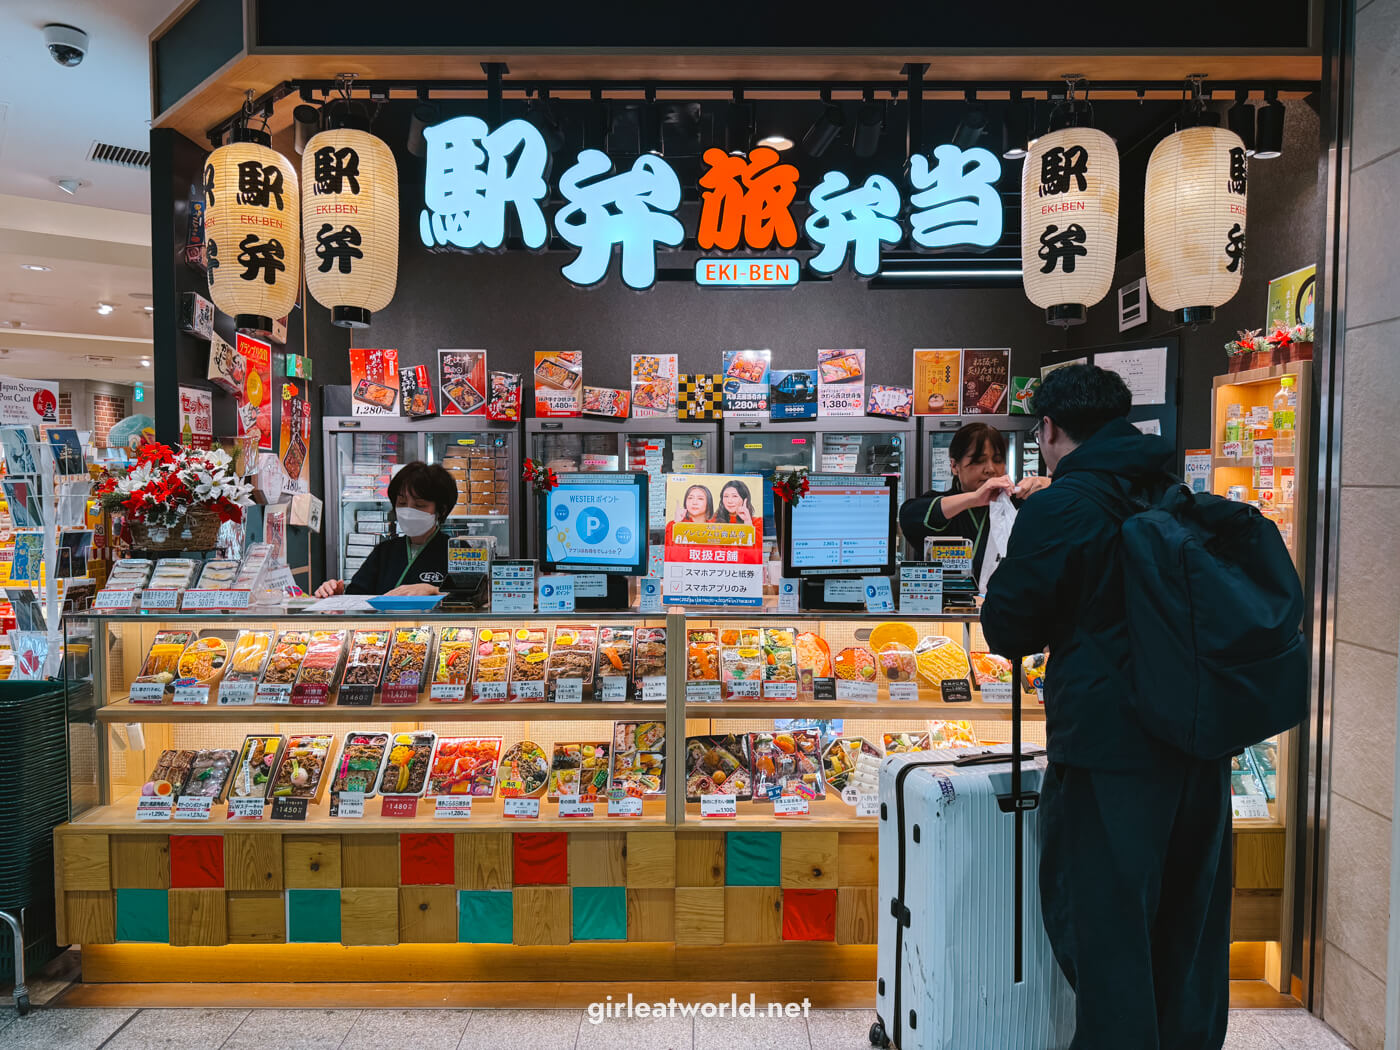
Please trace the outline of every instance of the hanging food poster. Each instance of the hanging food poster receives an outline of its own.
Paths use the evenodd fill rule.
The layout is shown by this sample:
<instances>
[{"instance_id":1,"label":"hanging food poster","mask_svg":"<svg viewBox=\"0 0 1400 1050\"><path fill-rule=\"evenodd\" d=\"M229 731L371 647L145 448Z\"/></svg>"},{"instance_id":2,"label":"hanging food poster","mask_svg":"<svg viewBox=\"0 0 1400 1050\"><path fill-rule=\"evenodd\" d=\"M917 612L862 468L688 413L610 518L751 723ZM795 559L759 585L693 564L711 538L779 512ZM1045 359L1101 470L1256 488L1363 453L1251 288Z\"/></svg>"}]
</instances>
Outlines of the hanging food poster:
<instances>
[{"instance_id":1,"label":"hanging food poster","mask_svg":"<svg viewBox=\"0 0 1400 1050\"><path fill-rule=\"evenodd\" d=\"M763 478L751 475L671 474L666 478L666 520L663 571L663 602L670 604L761 606L763 598Z\"/></svg>"},{"instance_id":2,"label":"hanging food poster","mask_svg":"<svg viewBox=\"0 0 1400 1050\"><path fill-rule=\"evenodd\" d=\"M181 443L186 447L208 451L212 446L213 429L212 424L212 392L208 390L180 385L179 390L181 425Z\"/></svg>"},{"instance_id":3,"label":"hanging food poster","mask_svg":"<svg viewBox=\"0 0 1400 1050\"><path fill-rule=\"evenodd\" d=\"M350 351L352 404L352 414L356 416L389 416L397 414L400 391L398 351L394 349L383 349L352 347Z\"/></svg>"},{"instance_id":4,"label":"hanging food poster","mask_svg":"<svg viewBox=\"0 0 1400 1050\"><path fill-rule=\"evenodd\" d=\"M583 383L582 378L582 351L534 351L533 381L535 392L535 415L539 418L559 418L580 417L582 410Z\"/></svg>"},{"instance_id":5,"label":"hanging food poster","mask_svg":"<svg viewBox=\"0 0 1400 1050\"><path fill-rule=\"evenodd\" d=\"M1008 402L1010 415L1030 415L1033 411L1033 401L1034 395L1040 384L1040 379L1036 377L1013 377L1011 381L1011 395Z\"/></svg>"},{"instance_id":6,"label":"hanging food poster","mask_svg":"<svg viewBox=\"0 0 1400 1050\"><path fill-rule=\"evenodd\" d=\"M963 351L956 349L915 349L914 354L914 409L916 415L960 415L961 364Z\"/></svg>"},{"instance_id":7,"label":"hanging food poster","mask_svg":"<svg viewBox=\"0 0 1400 1050\"><path fill-rule=\"evenodd\" d=\"M674 354L635 354L631 359L632 418L675 417L677 406L678 378L678 356Z\"/></svg>"},{"instance_id":8,"label":"hanging food poster","mask_svg":"<svg viewBox=\"0 0 1400 1050\"><path fill-rule=\"evenodd\" d=\"M307 492L309 479L308 458L310 434L310 406L306 380L283 380L281 391L282 395L281 418L279 437L279 455L287 481L287 490L294 492Z\"/></svg>"},{"instance_id":9,"label":"hanging food poster","mask_svg":"<svg viewBox=\"0 0 1400 1050\"><path fill-rule=\"evenodd\" d=\"M733 419L766 419L769 415L769 373L771 361L771 349L746 349L742 350L726 350L722 352L723 390L723 410L726 417Z\"/></svg>"},{"instance_id":10,"label":"hanging food poster","mask_svg":"<svg viewBox=\"0 0 1400 1050\"><path fill-rule=\"evenodd\" d=\"M865 378L865 349L823 349L818 351L819 416L860 416L864 414Z\"/></svg>"},{"instance_id":11,"label":"hanging food poster","mask_svg":"<svg viewBox=\"0 0 1400 1050\"><path fill-rule=\"evenodd\" d=\"M487 367L485 350L438 349L440 391L442 404L441 416L485 414L487 397Z\"/></svg>"},{"instance_id":12,"label":"hanging food poster","mask_svg":"<svg viewBox=\"0 0 1400 1050\"><path fill-rule=\"evenodd\" d=\"M272 421L271 344L238 332L236 339L237 355L243 359L244 382L240 393L236 395L238 424L237 436L251 448L256 437L256 449L271 451L273 447Z\"/></svg>"},{"instance_id":13,"label":"hanging food poster","mask_svg":"<svg viewBox=\"0 0 1400 1050\"><path fill-rule=\"evenodd\" d=\"M490 389L486 412L489 419L500 421L516 421L520 420L522 378L520 373L491 370L489 374L489 383Z\"/></svg>"},{"instance_id":14,"label":"hanging food poster","mask_svg":"<svg viewBox=\"0 0 1400 1050\"><path fill-rule=\"evenodd\" d=\"M966 349L963 353L963 414L1007 414L1008 389L1010 385L1009 348L994 349Z\"/></svg>"}]
</instances>

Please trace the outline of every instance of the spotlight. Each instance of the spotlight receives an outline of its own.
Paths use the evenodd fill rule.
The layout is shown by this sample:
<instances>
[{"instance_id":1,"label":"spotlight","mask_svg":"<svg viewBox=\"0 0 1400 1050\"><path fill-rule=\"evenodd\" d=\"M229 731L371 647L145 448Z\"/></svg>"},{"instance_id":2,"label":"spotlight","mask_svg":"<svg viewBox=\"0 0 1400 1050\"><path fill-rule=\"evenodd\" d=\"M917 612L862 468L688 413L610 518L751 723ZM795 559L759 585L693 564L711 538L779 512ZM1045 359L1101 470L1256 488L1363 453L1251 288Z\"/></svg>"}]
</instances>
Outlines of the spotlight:
<instances>
[{"instance_id":1,"label":"spotlight","mask_svg":"<svg viewBox=\"0 0 1400 1050\"><path fill-rule=\"evenodd\" d=\"M1009 160L1023 159L1028 151L1028 130L1027 105L1021 100L1019 91L1013 91L1011 103L1007 110L1003 124L1002 157Z\"/></svg>"},{"instance_id":2,"label":"spotlight","mask_svg":"<svg viewBox=\"0 0 1400 1050\"><path fill-rule=\"evenodd\" d=\"M530 102L527 107L527 120L540 132L549 153L553 154L564 148L565 138L559 123L553 112L553 107L547 92L541 90L539 98Z\"/></svg>"},{"instance_id":3,"label":"spotlight","mask_svg":"<svg viewBox=\"0 0 1400 1050\"><path fill-rule=\"evenodd\" d=\"M50 272L52 268L48 266L37 264L32 264L26 263L20 265L21 268L28 271L39 272Z\"/></svg>"},{"instance_id":4,"label":"spotlight","mask_svg":"<svg viewBox=\"0 0 1400 1050\"><path fill-rule=\"evenodd\" d=\"M987 118L985 108L976 100L975 91L966 91L965 98L968 106L955 129L951 140L959 149L966 150L977 146L986 132Z\"/></svg>"},{"instance_id":5,"label":"spotlight","mask_svg":"<svg viewBox=\"0 0 1400 1050\"><path fill-rule=\"evenodd\" d=\"M780 131L774 130L760 137L757 144L769 147L780 152L792 149L794 145L793 140Z\"/></svg>"},{"instance_id":6,"label":"spotlight","mask_svg":"<svg viewBox=\"0 0 1400 1050\"><path fill-rule=\"evenodd\" d=\"M112 314L115 310L115 306L109 303L103 302L99 302L95 308L100 315L105 316Z\"/></svg>"},{"instance_id":7,"label":"spotlight","mask_svg":"<svg viewBox=\"0 0 1400 1050\"><path fill-rule=\"evenodd\" d=\"M1255 151L1254 156L1259 159L1274 159L1280 157L1283 150L1285 105L1277 99L1277 90L1270 90L1265 93L1265 103L1258 108L1256 115Z\"/></svg>"},{"instance_id":8,"label":"spotlight","mask_svg":"<svg viewBox=\"0 0 1400 1050\"><path fill-rule=\"evenodd\" d=\"M868 158L876 154L885 122L885 105L867 97L858 110L853 139L853 152L857 157Z\"/></svg>"},{"instance_id":9,"label":"spotlight","mask_svg":"<svg viewBox=\"0 0 1400 1050\"><path fill-rule=\"evenodd\" d=\"M663 130L662 126L663 116L660 106L650 99L638 109L639 132L639 143L640 151L664 157Z\"/></svg>"},{"instance_id":10,"label":"spotlight","mask_svg":"<svg viewBox=\"0 0 1400 1050\"><path fill-rule=\"evenodd\" d=\"M1248 156L1253 156L1255 152L1254 146L1255 136L1255 110L1247 101L1248 92L1242 89L1236 91L1234 105L1227 110L1227 124L1229 129L1242 139Z\"/></svg>"},{"instance_id":11,"label":"spotlight","mask_svg":"<svg viewBox=\"0 0 1400 1050\"><path fill-rule=\"evenodd\" d=\"M754 104L743 101L741 94L736 92L736 97L730 104L727 118L726 139L727 150L733 155L745 155L751 149L754 141Z\"/></svg>"},{"instance_id":12,"label":"spotlight","mask_svg":"<svg viewBox=\"0 0 1400 1050\"><path fill-rule=\"evenodd\" d=\"M424 129L438 121L439 117L437 106L427 103L421 103L415 107L411 113L406 145L406 149L411 155L421 158L426 155L426 144L424 136Z\"/></svg>"},{"instance_id":13,"label":"spotlight","mask_svg":"<svg viewBox=\"0 0 1400 1050\"><path fill-rule=\"evenodd\" d=\"M298 104L293 111L294 129L294 149L297 154L303 153L306 143L319 131L320 119L320 112L315 106L304 104Z\"/></svg>"},{"instance_id":14,"label":"spotlight","mask_svg":"<svg viewBox=\"0 0 1400 1050\"><path fill-rule=\"evenodd\" d=\"M845 126L845 119L841 107L828 101L821 116L809 127L802 140L802 149L809 157L818 158L824 155Z\"/></svg>"}]
</instances>

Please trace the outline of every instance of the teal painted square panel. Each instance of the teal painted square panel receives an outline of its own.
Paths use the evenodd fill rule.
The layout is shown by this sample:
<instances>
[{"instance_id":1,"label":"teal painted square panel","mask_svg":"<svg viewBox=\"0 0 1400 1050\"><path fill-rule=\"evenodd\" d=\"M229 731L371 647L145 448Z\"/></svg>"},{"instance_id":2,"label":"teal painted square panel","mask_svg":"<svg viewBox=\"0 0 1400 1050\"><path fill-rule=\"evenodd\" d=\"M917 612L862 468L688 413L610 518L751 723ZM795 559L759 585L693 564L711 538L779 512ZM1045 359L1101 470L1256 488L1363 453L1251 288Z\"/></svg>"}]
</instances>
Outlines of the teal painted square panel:
<instances>
[{"instance_id":1,"label":"teal painted square panel","mask_svg":"<svg viewBox=\"0 0 1400 1050\"><path fill-rule=\"evenodd\" d=\"M341 912L340 891L336 889L287 889L287 942L292 943L341 943Z\"/></svg>"},{"instance_id":2,"label":"teal painted square panel","mask_svg":"<svg viewBox=\"0 0 1400 1050\"><path fill-rule=\"evenodd\" d=\"M163 944L169 944L168 891L163 889L139 889L127 888L115 890L115 934L117 942L151 942Z\"/></svg>"},{"instance_id":3,"label":"teal painted square panel","mask_svg":"<svg viewBox=\"0 0 1400 1050\"><path fill-rule=\"evenodd\" d=\"M513 935L513 894L511 890L459 890L459 943L511 943Z\"/></svg>"},{"instance_id":4,"label":"teal painted square panel","mask_svg":"<svg viewBox=\"0 0 1400 1050\"><path fill-rule=\"evenodd\" d=\"M626 892L623 886L611 887L573 887L572 892L572 936L574 941L591 940L623 940L627 939Z\"/></svg>"},{"instance_id":5,"label":"teal painted square panel","mask_svg":"<svg viewBox=\"0 0 1400 1050\"><path fill-rule=\"evenodd\" d=\"M726 832L726 860L725 883L731 886L779 886L781 863L781 832Z\"/></svg>"}]
</instances>

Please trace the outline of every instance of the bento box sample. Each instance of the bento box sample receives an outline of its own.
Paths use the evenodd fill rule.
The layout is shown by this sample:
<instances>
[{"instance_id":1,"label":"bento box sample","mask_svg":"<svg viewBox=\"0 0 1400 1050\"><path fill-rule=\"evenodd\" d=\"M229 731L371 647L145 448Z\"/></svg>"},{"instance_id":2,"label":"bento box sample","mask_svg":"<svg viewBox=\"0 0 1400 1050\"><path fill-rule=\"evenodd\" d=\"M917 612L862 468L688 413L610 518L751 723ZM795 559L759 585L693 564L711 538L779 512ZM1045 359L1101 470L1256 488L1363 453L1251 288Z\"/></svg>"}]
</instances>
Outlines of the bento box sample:
<instances>
[{"instance_id":1,"label":"bento box sample","mask_svg":"<svg viewBox=\"0 0 1400 1050\"><path fill-rule=\"evenodd\" d=\"M512 745L502 757L498 775L501 798L537 798L545 794L548 786L550 766L549 758L541 747L532 741L524 740Z\"/></svg>"},{"instance_id":2,"label":"bento box sample","mask_svg":"<svg viewBox=\"0 0 1400 1050\"><path fill-rule=\"evenodd\" d=\"M648 796L665 794L665 723L658 721L641 722L616 722L613 729L611 788Z\"/></svg>"},{"instance_id":3,"label":"bento box sample","mask_svg":"<svg viewBox=\"0 0 1400 1050\"><path fill-rule=\"evenodd\" d=\"M375 731L354 731L346 734L338 757L334 765L330 788L333 795L343 792L357 792L371 798L375 793L378 780L388 752L390 733Z\"/></svg>"},{"instance_id":4,"label":"bento box sample","mask_svg":"<svg viewBox=\"0 0 1400 1050\"><path fill-rule=\"evenodd\" d=\"M754 800L766 801L775 796L796 796L812 800L824 798L825 789L820 748L820 733L814 729L795 729L790 731L769 733L759 732L749 734Z\"/></svg>"},{"instance_id":5,"label":"bento box sample","mask_svg":"<svg viewBox=\"0 0 1400 1050\"><path fill-rule=\"evenodd\" d=\"M747 735L741 734L689 737L686 741L686 793L688 801L694 802L707 795L733 795L737 801L752 799L752 778Z\"/></svg>"},{"instance_id":6,"label":"bento box sample","mask_svg":"<svg viewBox=\"0 0 1400 1050\"><path fill-rule=\"evenodd\" d=\"M491 798L495 794L498 763L501 755L502 737L447 737L438 737L432 757L426 795L465 795L477 798Z\"/></svg>"},{"instance_id":7,"label":"bento box sample","mask_svg":"<svg viewBox=\"0 0 1400 1050\"><path fill-rule=\"evenodd\" d=\"M581 801L598 801L606 798L610 778L609 745L607 741L591 742L567 742L555 744L551 765L548 797L552 802L564 797L576 797Z\"/></svg>"},{"instance_id":8,"label":"bento box sample","mask_svg":"<svg viewBox=\"0 0 1400 1050\"><path fill-rule=\"evenodd\" d=\"M229 799L268 799L269 789L285 739L279 735L255 734L246 737L234 765L232 779L228 792Z\"/></svg>"},{"instance_id":9,"label":"bento box sample","mask_svg":"<svg viewBox=\"0 0 1400 1050\"><path fill-rule=\"evenodd\" d=\"M378 782L377 790L380 795L405 796L421 796L426 788L433 750L437 737L435 732L423 730L395 733L391 741L387 758Z\"/></svg>"},{"instance_id":10,"label":"bento box sample","mask_svg":"<svg viewBox=\"0 0 1400 1050\"><path fill-rule=\"evenodd\" d=\"M334 743L334 737L328 734L297 734L289 738L273 778L269 797L306 799L314 802L320 800L325 781L325 773Z\"/></svg>"}]
</instances>

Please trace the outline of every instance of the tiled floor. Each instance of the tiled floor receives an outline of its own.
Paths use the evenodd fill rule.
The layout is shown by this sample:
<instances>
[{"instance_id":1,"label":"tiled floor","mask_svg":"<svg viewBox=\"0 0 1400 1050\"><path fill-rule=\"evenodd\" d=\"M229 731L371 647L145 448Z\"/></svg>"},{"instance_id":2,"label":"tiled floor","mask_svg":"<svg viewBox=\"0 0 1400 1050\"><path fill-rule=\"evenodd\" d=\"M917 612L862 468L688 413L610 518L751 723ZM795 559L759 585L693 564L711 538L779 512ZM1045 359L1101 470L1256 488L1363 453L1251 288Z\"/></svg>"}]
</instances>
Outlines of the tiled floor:
<instances>
[{"instance_id":1,"label":"tiled floor","mask_svg":"<svg viewBox=\"0 0 1400 1050\"><path fill-rule=\"evenodd\" d=\"M144 1010L41 1008L21 1019L10 1012L0 1017L0 1046L8 1050L351 1050L376 1050L400 1044L419 1050L497 1050L503 1047L528 1046L542 1050L633 1050L868 1050L869 1011L812 1011L809 1017L743 1020L711 1018L623 1019L592 1024L584 1011L394 1010ZM1233 1011L1225 1050L1345 1050L1347 1044L1321 1022L1302 1011Z\"/></svg>"}]
</instances>

